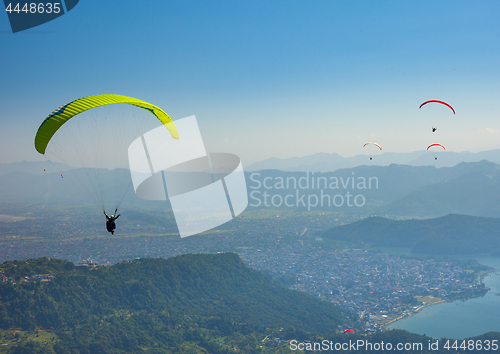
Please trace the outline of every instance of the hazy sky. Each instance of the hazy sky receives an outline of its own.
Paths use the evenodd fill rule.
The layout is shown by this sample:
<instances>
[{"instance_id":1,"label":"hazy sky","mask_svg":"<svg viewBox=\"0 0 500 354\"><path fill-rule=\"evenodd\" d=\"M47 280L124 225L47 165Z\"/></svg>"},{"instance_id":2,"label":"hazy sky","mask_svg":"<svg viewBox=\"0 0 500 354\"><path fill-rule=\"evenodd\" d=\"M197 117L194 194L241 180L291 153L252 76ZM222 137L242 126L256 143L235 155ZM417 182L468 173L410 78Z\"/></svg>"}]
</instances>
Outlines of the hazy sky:
<instances>
[{"instance_id":1,"label":"hazy sky","mask_svg":"<svg viewBox=\"0 0 500 354\"><path fill-rule=\"evenodd\" d=\"M261 1L126 1L81 0L68 14L35 28L12 34L6 13L0 15L0 162L44 160L33 148L33 137L44 118L59 106L80 97L104 93L115 93L135 97L161 106L174 120L196 114L208 152L233 152L241 157L245 165L271 157L305 156L319 152L336 153L346 157L366 153L361 146L368 141L376 141L391 153L424 150L430 143L441 143L452 151L478 151L500 147L500 1ZM431 99L445 100L455 108L456 116L445 106L431 105L418 108L421 103ZM431 133L432 124L438 124L438 132Z\"/></svg>"}]
</instances>

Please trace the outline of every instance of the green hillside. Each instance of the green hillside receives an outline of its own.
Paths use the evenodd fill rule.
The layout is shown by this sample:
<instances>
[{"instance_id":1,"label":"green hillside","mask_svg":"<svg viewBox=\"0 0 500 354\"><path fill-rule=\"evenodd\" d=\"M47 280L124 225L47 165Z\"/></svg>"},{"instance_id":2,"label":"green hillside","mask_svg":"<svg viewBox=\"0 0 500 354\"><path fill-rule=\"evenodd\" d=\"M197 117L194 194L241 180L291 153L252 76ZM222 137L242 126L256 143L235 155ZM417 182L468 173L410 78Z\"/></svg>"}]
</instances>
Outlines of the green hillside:
<instances>
[{"instance_id":1,"label":"green hillside","mask_svg":"<svg viewBox=\"0 0 500 354\"><path fill-rule=\"evenodd\" d=\"M261 332L258 337L265 337L269 328L309 331L326 334L334 332L343 321L343 316L337 307L304 294L283 288L259 272L246 267L237 255L228 253L215 255L187 255L166 259L141 259L108 267L76 267L69 262L44 258L4 263L1 268L9 281L0 283L0 325L6 343L15 344L15 337L10 340L8 334L16 330L26 334L24 345L28 345L28 337L36 344L33 334L52 333L55 337L42 344L61 353L76 351L93 353L102 352L133 352L141 349L160 349L164 352L204 352L216 341L244 347L248 344L254 349L257 345L255 334ZM46 280L31 278L35 274L51 274ZM254 340L247 344L249 333Z\"/></svg>"}]
</instances>

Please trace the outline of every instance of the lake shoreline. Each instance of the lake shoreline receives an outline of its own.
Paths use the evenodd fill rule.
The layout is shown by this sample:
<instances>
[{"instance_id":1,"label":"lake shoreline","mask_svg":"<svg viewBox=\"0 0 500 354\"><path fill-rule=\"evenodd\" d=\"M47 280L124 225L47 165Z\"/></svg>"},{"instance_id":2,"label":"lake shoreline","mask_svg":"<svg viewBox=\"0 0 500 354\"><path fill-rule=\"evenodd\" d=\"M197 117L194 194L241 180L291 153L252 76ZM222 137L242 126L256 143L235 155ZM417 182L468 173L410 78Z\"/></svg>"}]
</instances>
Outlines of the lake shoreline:
<instances>
[{"instance_id":1,"label":"lake shoreline","mask_svg":"<svg viewBox=\"0 0 500 354\"><path fill-rule=\"evenodd\" d=\"M491 262L492 258L488 257L483 264L493 268L488 274L481 277L481 282L488 288L488 292L483 296L472 297L465 300L459 301L449 299L422 306L411 312L393 319L382 325L385 330L400 329L406 330L413 333L430 335L435 338L444 337L459 339L463 339L483 334L492 331L500 332L499 322L497 318L494 314L499 307L498 298L496 294L500 291L500 263L496 258ZM430 308L422 314L422 309L427 307ZM443 306L430 307L437 304L441 304ZM460 325L467 322L467 326Z\"/></svg>"},{"instance_id":2,"label":"lake shoreline","mask_svg":"<svg viewBox=\"0 0 500 354\"><path fill-rule=\"evenodd\" d=\"M410 312L400 316L385 323L381 326L385 329L387 329L386 326L390 325L400 320L404 319L413 315L417 313L424 308L444 303L451 303L455 301L457 301L457 299L453 300L449 299L443 299L439 301L431 304L422 305L415 309ZM499 270L493 269L486 271L482 278L481 279L481 284L484 284L484 278L487 276L496 272ZM474 296L464 300L467 301L476 298L481 297L479 296ZM494 294L500 296L500 293L496 294ZM488 289L488 292L492 290Z\"/></svg>"},{"instance_id":3,"label":"lake shoreline","mask_svg":"<svg viewBox=\"0 0 500 354\"><path fill-rule=\"evenodd\" d=\"M393 319L386 323L381 326L385 327L383 328L386 329L386 326L408 317L417 313L424 308L432 306L443 303L450 302L449 300L440 300L440 301L430 304L422 305L415 309L409 313L404 314L394 319Z\"/></svg>"},{"instance_id":4,"label":"lake shoreline","mask_svg":"<svg viewBox=\"0 0 500 354\"><path fill-rule=\"evenodd\" d=\"M480 275L480 283L485 285L488 289L487 293L483 295L473 296L466 299L443 299L437 302L420 306L408 313L396 317L384 323L378 324L385 330L396 329L402 326L401 329L405 329L406 325L396 325L396 328L393 327L397 321L408 320L413 316L420 313L422 309L435 305L447 303L450 304L458 300L462 300L464 302L468 302L475 299L481 298L488 295L497 295L498 291L495 287L487 286L484 280L487 277L495 274L499 274L500 268L498 261L500 258L494 256L482 254L476 254L474 255L455 255L452 257L459 259L473 259L477 261L481 264L491 268ZM382 252L395 255L421 256L423 255L413 255L409 249L403 249L385 248ZM491 262L484 262L484 258L494 259L493 265ZM427 327L421 334L430 330ZM408 327L406 330L414 331L414 329L410 330ZM436 311L435 309L430 311Z\"/></svg>"}]
</instances>

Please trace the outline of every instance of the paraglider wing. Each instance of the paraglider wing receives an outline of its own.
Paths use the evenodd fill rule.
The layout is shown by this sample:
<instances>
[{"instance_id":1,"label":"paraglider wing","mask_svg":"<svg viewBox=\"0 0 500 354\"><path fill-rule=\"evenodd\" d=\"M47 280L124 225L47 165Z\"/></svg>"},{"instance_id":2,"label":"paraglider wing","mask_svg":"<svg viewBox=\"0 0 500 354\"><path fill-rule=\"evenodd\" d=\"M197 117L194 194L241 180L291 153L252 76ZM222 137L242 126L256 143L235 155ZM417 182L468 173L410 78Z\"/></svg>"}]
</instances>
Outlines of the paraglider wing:
<instances>
[{"instance_id":1,"label":"paraglider wing","mask_svg":"<svg viewBox=\"0 0 500 354\"><path fill-rule=\"evenodd\" d=\"M343 333L345 334L350 332L355 333L352 329L346 329Z\"/></svg>"},{"instance_id":2,"label":"paraglider wing","mask_svg":"<svg viewBox=\"0 0 500 354\"><path fill-rule=\"evenodd\" d=\"M89 96L78 99L62 106L53 112L43 121L38 130L35 137L35 148L39 153L44 154L47 146L52 137L61 126L73 117L81 113L90 109L106 105L121 103L129 104L147 110L162 122L169 131L173 138L178 139L178 132L171 118L160 108L147 102L127 96L111 94Z\"/></svg>"},{"instance_id":3,"label":"paraglider wing","mask_svg":"<svg viewBox=\"0 0 500 354\"><path fill-rule=\"evenodd\" d=\"M432 144L428 146L427 150L430 150L428 149L434 146L439 146L443 148L444 151L445 149L445 147L443 145L439 144Z\"/></svg>"},{"instance_id":4,"label":"paraglider wing","mask_svg":"<svg viewBox=\"0 0 500 354\"><path fill-rule=\"evenodd\" d=\"M366 145L372 144L377 145L375 146L379 147L380 150L382 150L381 144L380 146L378 143L374 142L368 142L364 144L363 147L368 146Z\"/></svg>"},{"instance_id":5,"label":"paraglider wing","mask_svg":"<svg viewBox=\"0 0 500 354\"><path fill-rule=\"evenodd\" d=\"M455 115L455 111L452 106L447 103L443 101L435 100L430 100L421 104L419 108L420 108L425 105L429 103L439 103L444 105L450 108L453 112Z\"/></svg>"}]
</instances>

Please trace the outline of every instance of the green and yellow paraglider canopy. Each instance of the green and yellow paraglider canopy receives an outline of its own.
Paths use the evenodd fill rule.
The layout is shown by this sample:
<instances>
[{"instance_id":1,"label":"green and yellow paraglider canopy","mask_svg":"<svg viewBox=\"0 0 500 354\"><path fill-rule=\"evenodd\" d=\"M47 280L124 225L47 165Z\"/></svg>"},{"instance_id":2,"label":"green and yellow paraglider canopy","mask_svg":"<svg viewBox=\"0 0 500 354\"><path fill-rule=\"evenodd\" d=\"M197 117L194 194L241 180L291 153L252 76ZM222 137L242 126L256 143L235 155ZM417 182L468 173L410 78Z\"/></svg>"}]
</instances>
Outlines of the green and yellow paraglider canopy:
<instances>
[{"instance_id":1,"label":"green and yellow paraglider canopy","mask_svg":"<svg viewBox=\"0 0 500 354\"><path fill-rule=\"evenodd\" d=\"M53 112L43 121L38 130L35 137L35 148L39 153L44 154L47 146L49 142L58 129L71 118L81 113L90 109L106 105L121 103L129 104L147 110L162 122L168 130L173 138L177 139L179 138L177 130L172 120L163 110L156 106L138 99L121 95L109 94L103 94L101 95L87 96L68 103L62 106Z\"/></svg>"}]
</instances>

